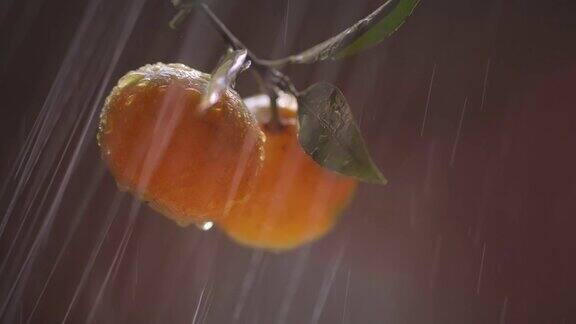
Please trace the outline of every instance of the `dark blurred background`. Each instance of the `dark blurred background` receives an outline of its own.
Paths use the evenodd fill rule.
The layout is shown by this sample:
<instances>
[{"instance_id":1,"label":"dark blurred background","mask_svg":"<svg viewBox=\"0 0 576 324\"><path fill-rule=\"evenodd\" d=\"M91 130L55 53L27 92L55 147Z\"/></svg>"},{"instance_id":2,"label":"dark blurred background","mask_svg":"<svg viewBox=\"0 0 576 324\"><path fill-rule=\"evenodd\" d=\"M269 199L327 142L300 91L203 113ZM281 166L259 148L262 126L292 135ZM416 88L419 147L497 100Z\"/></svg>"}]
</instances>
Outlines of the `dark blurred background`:
<instances>
[{"instance_id":1,"label":"dark blurred background","mask_svg":"<svg viewBox=\"0 0 576 324\"><path fill-rule=\"evenodd\" d=\"M576 323L576 106L576 2L568 0L424 0L411 18L387 41L351 59L286 69L300 90L319 80L336 83L345 93L377 162L390 182L384 187L363 184L335 230L317 243L283 254L254 251L234 244L217 231L202 232L194 228L182 229L117 190L112 178L103 167L94 138L97 112L102 99L122 74L147 63L177 61L210 72L226 47L201 12L195 12L180 31L166 27L175 11L168 0L23 1L3 0L0 6L0 174L3 182L2 213L11 215L0 239L0 318L3 323L531 323ZM306 0L207 1L216 13L249 48L262 57L277 58L306 48L342 30L378 6L379 0ZM39 118L51 118L52 129L35 136L47 143L30 166L30 179L24 189L18 187L22 174L15 176L13 166ZM246 96L256 93L255 85L248 75L239 80L239 92Z\"/></svg>"}]
</instances>

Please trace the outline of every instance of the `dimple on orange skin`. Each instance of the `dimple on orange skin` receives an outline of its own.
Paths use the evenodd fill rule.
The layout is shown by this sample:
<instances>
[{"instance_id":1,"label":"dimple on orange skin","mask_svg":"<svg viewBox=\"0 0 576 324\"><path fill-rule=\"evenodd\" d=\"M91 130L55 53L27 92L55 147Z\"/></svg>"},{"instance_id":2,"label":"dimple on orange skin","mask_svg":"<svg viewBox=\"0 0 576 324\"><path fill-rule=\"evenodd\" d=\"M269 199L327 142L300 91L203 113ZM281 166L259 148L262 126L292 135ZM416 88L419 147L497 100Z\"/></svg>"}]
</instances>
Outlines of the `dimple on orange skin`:
<instances>
[{"instance_id":1,"label":"dimple on orange skin","mask_svg":"<svg viewBox=\"0 0 576 324\"><path fill-rule=\"evenodd\" d=\"M337 174L323 168L310 158L298 144L295 112L287 109L280 109L283 126L280 130L271 130L263 123L262 128L266 136L264 148L266 157L261 171L257 178L253 193L244 204L233 206L228 217L220 219L217 223L233 240L248 246L279 251L294 248L322 237L334 226L339 215L351 199L357 185L355 180ZM254 111L255 115L261 120L260 111Z\"/></svg>"},{"instance_id":2,"label":"dimple on orange skin","mask_svg":"<svg viewBox=\"0 0 576 324\"><path fill-rule=\"evenodd\" d=\"M215 106L203 112L199 112L199 103L208 81L209 76L182 65L167 65L159 63L141 68L123 77L107 100L102 113L98 139L105 159L119 186L134 193L164 215L183 225L215 220L226 215L229 209L245 200L250 193L262 164L264 138L254 118L247 110L238 95L229 89Z\"/></svg>"}]
</instances>

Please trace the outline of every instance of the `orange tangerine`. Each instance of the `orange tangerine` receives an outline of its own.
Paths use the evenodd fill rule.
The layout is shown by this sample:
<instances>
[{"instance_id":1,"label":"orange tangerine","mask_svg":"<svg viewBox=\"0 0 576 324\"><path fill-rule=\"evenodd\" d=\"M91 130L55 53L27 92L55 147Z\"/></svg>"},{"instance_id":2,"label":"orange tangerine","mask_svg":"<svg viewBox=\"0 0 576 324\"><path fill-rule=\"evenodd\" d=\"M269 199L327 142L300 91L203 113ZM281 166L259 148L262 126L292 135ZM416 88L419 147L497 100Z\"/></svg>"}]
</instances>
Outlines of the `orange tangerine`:
<instances>
[{"instance_id":1,"label":"orange tangerine","mask_svg":"<svg viewBox=\"0 0 576 324\"><path fill-rule=\"evenodd\" d=\"M246 200L251 191L262 165L264 137L255 119L236 92L229 88L217 104L205 111L200 111L199 106L202 94L206 89L210 76L181 64L157 64L147 65L122 77L107 99L101 114L98 141L105 160L120 187L133 193L150 204L153 208L182 225L211 221L224 216L230 209Z\"/></svg>"},{"instance_id":2,"label":"orange tangerine","mask_svg":"<svg viewBox=\"0 0 576 324\"><path fill-rule=\"evenodd\" d=\"M280 109L282 127L274 131L268 123L270 109L266 107L256 107L252 111L257 117L266 136L266 141L264 145L265 158L261 172L257 177L253 192L245 203L236 205L232 208L228 217L222 218L216 223L234 240L248 246L273 250L284 250L294 248L322 237L334 226L339 215L353 196L357 184L356 180L345 177L323 168L304 152L297 141L296 108L285 107Z\"/></svg>"}]
</instances>

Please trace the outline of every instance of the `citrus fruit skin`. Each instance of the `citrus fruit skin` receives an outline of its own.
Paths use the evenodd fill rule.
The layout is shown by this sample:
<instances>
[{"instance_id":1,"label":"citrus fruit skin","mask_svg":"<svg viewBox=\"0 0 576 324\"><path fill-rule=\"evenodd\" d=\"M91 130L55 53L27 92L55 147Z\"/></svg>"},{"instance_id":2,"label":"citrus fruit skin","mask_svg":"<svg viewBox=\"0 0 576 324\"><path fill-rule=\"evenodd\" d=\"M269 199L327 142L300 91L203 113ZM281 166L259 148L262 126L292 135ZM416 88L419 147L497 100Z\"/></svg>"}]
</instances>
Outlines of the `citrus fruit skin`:
<instances>
[{"instance_id":1,"label":"citrus fruit skin","mask_svg":"<svg viewBox=\"0 0 576 324\"><path fill-rule=\"evenodd\" d=\"M247 246L277 251L291 249L320 238L334 226L339 215L349 202L358 184L354 179L342 176L323 168L304 152L297 140L296 114L294 109L281 108L280 113L283 126L280 130L271 130L265 121L270 114L266 111L258 110L253 112L259 121L263 122L261 126L266 136L266 140L264 148L266 157L252 194L244 204L234 206L227 218L220 219L217 223L232 239Z\"/></svg>"},{"instance_id":2,"label":"citrus fruit skin","mask_svg":"<svg viewBox=\"0 0 576 324\"><path fill-rule=\"evenodd\" d=\"M182 225L211 221L223 216L236 204L243 202L251 192L254 180L262 165L264 136L252 114L248 111L237 93L229 88L217 104L204 111L200 111L199 105L201 97L207 86L210 76L181 64L157 64L147 65L122 77L107 99L101 114L98 137L103 156L120 188L128 190L149 203L153 208Z\"/></svg>"}]
</instances>

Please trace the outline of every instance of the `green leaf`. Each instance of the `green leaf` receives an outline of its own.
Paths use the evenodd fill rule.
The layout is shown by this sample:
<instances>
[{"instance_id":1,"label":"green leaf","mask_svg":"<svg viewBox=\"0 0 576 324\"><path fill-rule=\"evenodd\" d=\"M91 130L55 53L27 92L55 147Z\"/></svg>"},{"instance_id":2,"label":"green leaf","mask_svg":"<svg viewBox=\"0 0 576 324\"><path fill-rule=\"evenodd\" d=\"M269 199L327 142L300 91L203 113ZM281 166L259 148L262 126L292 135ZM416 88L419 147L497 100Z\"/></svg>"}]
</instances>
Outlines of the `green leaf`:
<instances>
[{"instance_id":1,"label":"green leaf","mask_svg":"<svg viewBox=\"0 0 576 324\"><path fill-rule=\"evenodd\" d=\"M230 87L232 87L238 74L246 69L249 65L249 61L246 60L247 56L247 50L245 49L229 51L221 60L211 77L205 93L204 93L200 103L200 109L205 110L218 102L222 94Z\"/></svg>"},{"instance_id":2,"label":"green leaf","mask_svg":"<svg viewBox=\"0 0 576 324\"><path fill-rule=\"evenodd\" d=\"M372 13L339 34L304 51L298 54L292 55L286 58L274 61L270 61L273 65L281 66L287 63L312 63L329 59L336 59L354 54L365 48L380 42L389 36L399 28L416 7L420 0L387 0Z\"/></svg>"},{"instance_id":3,"label":"green leaf","mask_svg":"<svg viewBox=\"0 0 576 324\"><path fill-rule=\"evenodd\" d=\"M355 122L350 109L342 92L336 86L326 83L317 83L308 88L298 96L299 141L304 151L323 167L344 175L353 177L362 181L386 185L387 181L372 161L358 127Z\"/></svg>"},{"instance_id":4,"label":"green leaf","mask_svg":"<svg viewBox=\"0 0 576 324\"><path fill-rule=\"evenodd\" d=\"M413 12L421 0L401 0L391 13L384 18L348 46L338 53L335 57L340 58L353 55L365 49L377 44L390 36L403 25L405 21Z\"/></svg>"}]
</instances>

